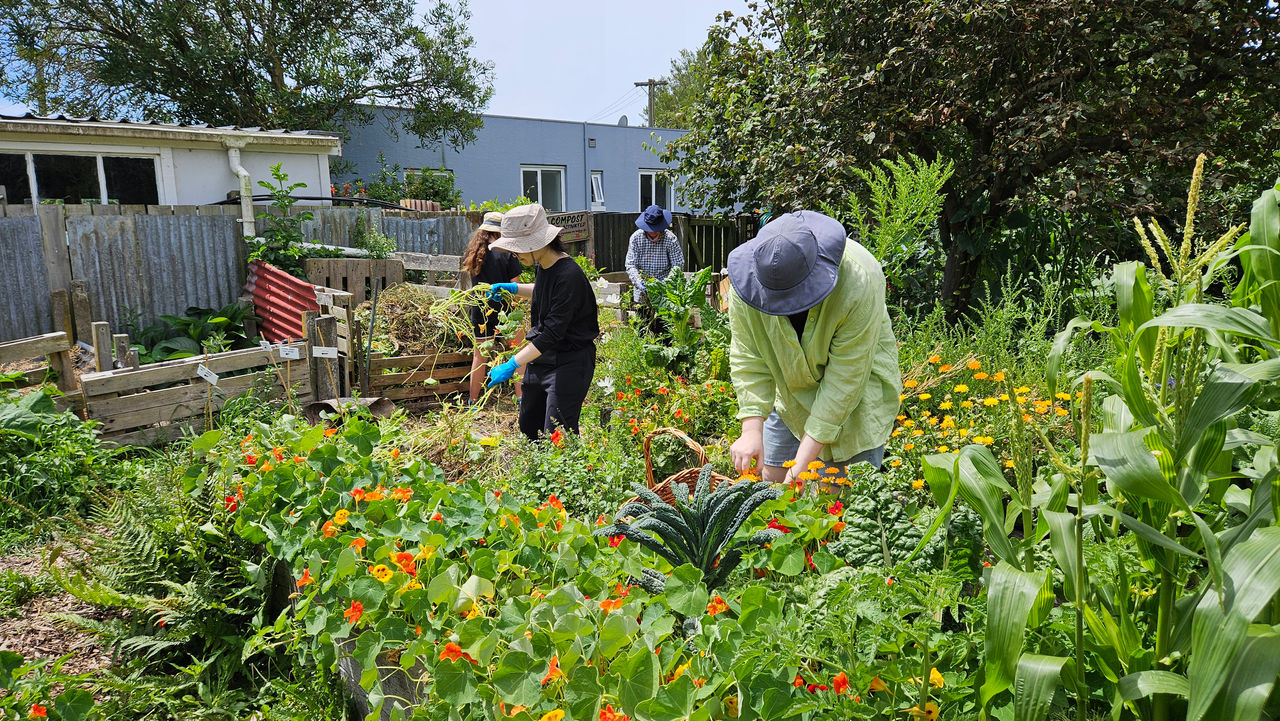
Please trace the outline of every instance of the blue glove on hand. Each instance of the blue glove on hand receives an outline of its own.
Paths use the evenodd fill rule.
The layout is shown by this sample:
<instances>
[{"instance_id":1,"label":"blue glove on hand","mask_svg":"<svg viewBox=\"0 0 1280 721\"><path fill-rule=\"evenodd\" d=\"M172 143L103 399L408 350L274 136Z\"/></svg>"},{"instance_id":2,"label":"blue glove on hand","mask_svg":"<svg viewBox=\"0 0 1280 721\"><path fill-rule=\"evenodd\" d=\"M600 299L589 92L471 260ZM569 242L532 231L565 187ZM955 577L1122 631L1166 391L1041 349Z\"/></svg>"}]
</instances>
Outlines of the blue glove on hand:
<instances>
[{"instance_id":1,"label":"blue glove on hand","mask_svg":"<svg viewBox=\"0 0 1280 721\"><path fill-rule=\"evenodd\" d=\"M488 300L495 300L501 299L501 293L505 291L513 295L518 294L518 284L514 283L493 283L488 292Z\"/></svg>"},{"instance_id":2,"label":"blue glove on hand","mask_svg":"<svg viewBox=\"0 0 1280 721\"><path fill-rule=\"evenodd\" d=\"M489 371L487 388L506 382L512 378L518 366L514 357Z\"/></svg>"}]
</instances>

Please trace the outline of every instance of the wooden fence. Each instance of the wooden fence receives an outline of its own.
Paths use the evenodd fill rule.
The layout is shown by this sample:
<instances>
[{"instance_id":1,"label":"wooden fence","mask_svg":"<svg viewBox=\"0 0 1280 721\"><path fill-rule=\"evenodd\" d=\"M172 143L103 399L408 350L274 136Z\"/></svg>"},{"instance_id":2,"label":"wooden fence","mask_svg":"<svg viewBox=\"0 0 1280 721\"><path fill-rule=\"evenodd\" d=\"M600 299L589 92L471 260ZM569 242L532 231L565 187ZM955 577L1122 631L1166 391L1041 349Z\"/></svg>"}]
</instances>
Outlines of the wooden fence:
<instances>
[{"instance_id":1,"label":"wooden fence","mask_svg":"<svg viewBox=\"0 0 1280 721\"><path fill-rule=\"evenodd\" d=\"M741 215L724 218L702 217L674 213L672 229L680 241L686 260L685 269L691 271L709 267L718 271L726 265L728 253L734 248L756 236L757 218L752 215ZM595 213L591 216L594 228L595 265L604 272L619 272L625 270L625 259L631 235L637 230L634 213Z\"/></svg>"}]
</instances>

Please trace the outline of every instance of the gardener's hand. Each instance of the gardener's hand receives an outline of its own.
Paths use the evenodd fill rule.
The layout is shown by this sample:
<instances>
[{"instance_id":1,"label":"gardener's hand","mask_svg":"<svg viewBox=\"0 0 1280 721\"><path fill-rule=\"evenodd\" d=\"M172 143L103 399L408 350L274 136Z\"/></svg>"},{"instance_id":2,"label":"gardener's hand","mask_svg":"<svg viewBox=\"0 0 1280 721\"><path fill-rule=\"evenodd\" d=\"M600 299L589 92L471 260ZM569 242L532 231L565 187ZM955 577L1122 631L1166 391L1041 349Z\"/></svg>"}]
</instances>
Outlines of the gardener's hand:
<instances>
[{"instance_id":1,"label":"gardener's hand","mask_svg":"<svg viewBox=\"0 0 1280 721\"><path fill-rule=\"evenodd\" d=\"M514 357L492 369L488 375L488 383L486 387L491 387L507 381L511 379L519 366Z\"/></svg>"},{"instance_id":2,"label":"gardener's hand","mask_svg":"<svg viewBox=\"0 0 1280 721\"><path fill-rule=\"evenodd\" d=\"M763 466L763 439L762 434L763 418L744 418L742 435L730 446L731 459L737 472L744 473L751 471L758 473L762 472Z\"/></svg>"},{"instance_id":3,"label":"gardener's hand","mask_svg":"<svg viewBox=\"0 0 1280 721\"><path fill-rule=\"evenodd\" d=\"M494 300L502 299L501 293L504 291L513 295L518 294L518 284L506 282L507 283L496 283L492 284L488 292L488 300Z\"/></svg>"}]
</instances>

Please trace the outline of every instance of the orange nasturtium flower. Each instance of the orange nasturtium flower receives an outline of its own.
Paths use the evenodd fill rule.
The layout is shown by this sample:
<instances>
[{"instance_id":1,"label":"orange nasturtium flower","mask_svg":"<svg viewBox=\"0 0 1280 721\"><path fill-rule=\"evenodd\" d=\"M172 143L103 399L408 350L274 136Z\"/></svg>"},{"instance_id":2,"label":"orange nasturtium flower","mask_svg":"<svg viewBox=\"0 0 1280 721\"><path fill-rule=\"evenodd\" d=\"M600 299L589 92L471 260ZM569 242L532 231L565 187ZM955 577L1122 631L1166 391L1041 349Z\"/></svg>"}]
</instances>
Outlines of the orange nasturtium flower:
<instances>
[{"instance_id":1,"label":"orange nasturtium flower","mask_svg":"<svg viewBox=\"0 0 1280 721\"><path fill-rule=\"evenodd\" d=\"M401 488L397 488L392 491L391 496L394 499L406 504L410 499L413 492L411 488L403 487Z\"/></svg>"},{"instance_id":2,"label":"orange nasturtium flower","mask_svg":"<svg viewBox=\"0 0 1280 721\"><path fill-rule=\"evenodd\" d=\"M335 526L333 521L326 521L322 527L323 536L327 538L334 537L336 534Z\"/></svg>"},{"instance_id":3,"label":"orange nasturtium flower","mask_svg":"<svg viewBox=\"0 0 1280 721\"><path fill-rule=\"evenodd\" d=\"M361 537L356 537L349 545L357 550L358 552L364 549L367 545L367 541Z\"/></svg>"},{"instance_id":4,"label":"orange nasturtium flower","mask_svg":"<svg viewBox=\"0 0 1280 721\"><path fill-rule=\"evenodd\" d=\"M29 718L47 718L47 707L43 706L38 703L33 703L30 711L28 715Z\"/></svg>"},{"instance_id":5,"label":"orange nasturtium flower","mask_svg":"<svg viewBox=\"0 0 1280 721\"><path fill-rule=\"evenodd\" d=\"M832 688L837 695L843 694L847 692L850 686L846 673L842 671L832 678Z\"/></svg>"},{"instance_id":6,"label":"orange nasturtium flower","mask_svg":"<svg viewBox=\"0 0 1280 721\"><path fill-rule=\"evenodd\" d=\"M333 522L340 526L345 525L349 519L350 511L346 509L340 509L335 512Z\"/></svg>"},{"instance_id":7,"label":"orange nasturtium flower","mask_svg":"<svg viewBox=\"0 0 1280 721\"><path fill-rule=\"evenodd\" d=\"M337 433L337 428L329 428L324 431L324 436L331 437Z\"/></svg>"},{"instance_id":8,"label":"orange nasturtium flower","mask_svg":"<svg viewBox=\"0 0 1280 721\"><path fill-rule=\"evenodd\" d=\"M599 721L630 721L630 717L624 714L614 711L612 705L608 704L605 708L600 710L599 715Z\"/></svg>"},{"instance_id":9,"label":"orange nasturtium flower","mask_svg":"<svg viewBox=\"0 0 1280 721\"><path fill-rule=\"evenodd\" d=\"M444 521L442 514L437 510L430 518L431 521Z\"/></svg>"},{"instance_id":10,"label":"orange nasturtium flower","mask_svg":"<svg viewBox=\"0 0 1280 721\"><path fill-rule=\"evenodd\" d=\"M464 652L458 644L453 642L447 642L439 656L439 660L445 660L456 661L461 658L469 661L474 664L478 662L468 654Z\"/></svg>"},{"instance_id":11,"label":"orange nasturtium flower","mask_svg":"<svg viewBox=\"0 0 1280 721\"><path fill-rule=\"evenodd\" d=\"M607 599L600 602L599 607L607 613L619 609L625 602L625 598Z\"/></svg>"},{"instance_id":12,"label":"orange nasturtium flower","mask_svg":"<svg viewBox=\"0 0 1280 721\"><path fill-rule=\"evenodd\" d=\"M869 687L869 693L881 692L888 691L888 687L877 675L872 680Z\"/></svg>"},{"instance_id":13,"label":"orange nasturtium flower","mask_svg":"<svg viewBox=\"0 0 1280 721\"><path fill-rule=\"evenodd\" d=\"M838 533L842 531L846 528L847 524L842 521L838 521L833 524L831 529L833 533Z\"/></svg>"},{"instance_id":14,"label":"orange nasturtium flower","mask_svg":"<svg viewBox=\"0 0 1280 721\"><path fill-rule=\"evenodd\" d=\"M358 601L353 600L349 608L345 610L343 615L351 624L356 625L363 614L363 605Z\"/></svg>"},{"instance_id":15,"label":"orange nasturtium flower","mask_svg":"<svg viewBox=\"0 0 1280 721\"><path fill-rule=\"evenodd\" d=\"M939 689L944 687L944 679L940 672L935 667L930 669L929 680L930 684Z\"/></svg>"},{"instance_id":16,"label":"orange nasturtium flower","mask_svg":"<svg viewBox=\"0 0 1280 721\"><path fill-rule=\"evenodd\" d=\"M350 491L352 498L357 501L362 501L366 499L366 493L365 489L361 488L357 488Z\"/></svg>"},{"instance_id":17,"label":"orange nasturtium flower","mask_svg":"<svg viewBox=\"0 0 1280 721\"><path fill-rule=\"evenodd\" d=\"M707 611L708 615L713 616L726 611L730 608L722 597L717 595L707 604Z\"/></svg>"},{"instance_id":18,"label":"orange nasturtium flower","mask_svg":"<svg viewBox=\"0 0 1280 721\"><path fill-rule=\"evenodd\" d=\"M398 459L400 455L400 448L393 448L391 452L391 457L394 459Z\"/></svg>"},{"instance_id":19,"label":"orange nasturtium flower","mask_svg":"<svg viewBox=\"0 0 1280 721\"><path fill-rule=\"evenodd\" d=\"M313 582L314 578L311 576L309 568L306 568L301 578L296 583L297 587L301 588Z\"/></svg>"},{"instance_id":20,"label":"orange nasturtium flower","mask_svg":"<svg viewBox=\"0 0 1280 721\"><path fill-rule=\"evenodd\" d=\"M416 566L414 554L410 552L399 552L394 554L393 559L400 569L412 577L416 577Z\"/></svg>"},{"instance_id":21,"label":"orange nasturtium flower","mask_svg":"<svg viewBox=\"0 0 1280 721\"><path fill-rule=\"evenodd\" d=\"M565 678L565 674L560 669L558 661L558 655L553 655L550 664L548 672L544 677L541 682L544 685L552 681Z\"/></svg>"},{"instance_id":22,"label":"orange nasturtium flower","mask_svg":"<svg viewBox=\"0 0 1280 721\"><path fill-rule=\"evenodd\" d=\"M374 565L370 570L371 574L378 580L385 583L387 581L393 576L393 571L383 564Z\"/></svg>"}]
</instances>

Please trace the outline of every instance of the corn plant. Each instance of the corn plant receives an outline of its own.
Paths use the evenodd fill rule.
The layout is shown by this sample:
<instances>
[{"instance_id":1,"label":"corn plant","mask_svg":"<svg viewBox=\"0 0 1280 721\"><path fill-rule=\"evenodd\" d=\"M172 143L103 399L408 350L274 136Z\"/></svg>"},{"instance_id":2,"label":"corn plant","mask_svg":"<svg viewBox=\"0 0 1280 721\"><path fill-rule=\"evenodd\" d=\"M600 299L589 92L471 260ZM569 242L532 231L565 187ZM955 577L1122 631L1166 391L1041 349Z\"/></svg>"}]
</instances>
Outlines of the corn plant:
<instances>
[{"instance_id":1,"label":"corn plant","mask_svg":"<svg viewBox=\"0 0 1280 721\"><path fill-rule=\"evenodd\" d=\"M978 694L985 714L1003 691L1012 689L1015 717L1035 721L1046 718L1059 681L1076 691L1078 718L1085 719L1091 699L1150 719L1258 718L1280 671L1280 634L1270 626L1280 620L1273 601L1280 586L1280 481L1274 441L1236 429L1234 417L1254 403L1262 387L1280 377L1280 344L1266 318L1250 309L1206 303L1206 291L1225 267L1241 225L1208 244L1195 242L1194 221L1203 161L1194 174L1183 241L1177 248L1158 225L1138 226L1157 286L1153 289L1143 266L1122 263L1114 274L1119 321L1114 328L1084 319L1074 319L1056 340L1049 362L1050 393L1055 391L1059 361L1076 329L1089 327L1109 335L1120 352L1117 365L1085 374L1074 462L1040 433L1051 462L1033 469L1026 436L1036 432L1013 403L1016 487L1009 485L991 452L980 445L926 459L925 477L944 508L959 495L983 516L985 538L1000 561L990 574L984 668ZM1054 601L1053 568L1038 565L1051 558L1076 617L1073 657L1023 653L1023 635L1043 620ZM1085 538L1132 544L1141 562L1137 578L1154 577L1155 604L1138 603L1130 595L1130 575L1122 560L1114 577L1085 566ZM1092 430L1094 387L1103 398L1100 432ZM1233 450L1250 444L1259 448L1250 461L1236 463ZM1090 692L1086 668L1095 668L1103 683L1097 694ZM1021 520L1021 539L1004 533Z\"/></svg>"},{"instance_id":2,"label":"corn plant","mask_svg":"<svg viewBox=\"0 0 1280 721\"><path fill-rule=\"evenodd\" d=\"M764 482L756 483L745 481L721 484L713 493L710 489L711 464L702 467L693 494L685 483L674 483L674 505L668 504L652 491L638 483L632 485L641 500L625 504L616 515L614 524L596 530L593 535L613 537L623 536L652 551L675 568L687 564L700 571L709 592L721 586L742 561L744 551L766 544L778 537L780 532L771 528L761 529L745 539L733 543L734 536L755 510L767 501L781 497L781 491ZM661 575L647 573L638 581L654 594L664 592Z\"/></svg>"}]
</instances>

